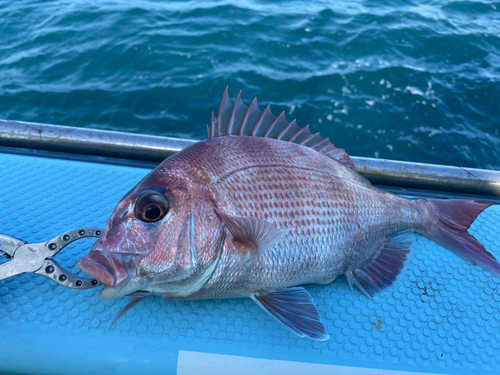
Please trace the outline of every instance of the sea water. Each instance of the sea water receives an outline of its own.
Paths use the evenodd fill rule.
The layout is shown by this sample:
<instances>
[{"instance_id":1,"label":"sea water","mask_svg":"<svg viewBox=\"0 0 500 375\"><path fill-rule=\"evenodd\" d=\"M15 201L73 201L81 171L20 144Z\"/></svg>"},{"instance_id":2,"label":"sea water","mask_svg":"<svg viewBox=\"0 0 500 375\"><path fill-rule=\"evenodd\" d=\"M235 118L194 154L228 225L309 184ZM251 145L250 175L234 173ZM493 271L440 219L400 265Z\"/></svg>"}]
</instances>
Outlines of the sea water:
<instances>
[{"instance_id":1,"label":"sea water","mask_svg":"<svg viewBox=\"0 0 500 375\"><path fill-rule=\"evenodd\" d=\"M409 0L263 1L236 0L216 1L67 1L0 1L0 118L198 139L204 139L211 112L216 112L226 85L233 100L240 90L247 106L256 95L262 108L270 103L275 114L285 111L288 120L297 119L298 125L308 125L351 155L492 169L500 169L500 1Z\"/></svg>"}]
</instances>

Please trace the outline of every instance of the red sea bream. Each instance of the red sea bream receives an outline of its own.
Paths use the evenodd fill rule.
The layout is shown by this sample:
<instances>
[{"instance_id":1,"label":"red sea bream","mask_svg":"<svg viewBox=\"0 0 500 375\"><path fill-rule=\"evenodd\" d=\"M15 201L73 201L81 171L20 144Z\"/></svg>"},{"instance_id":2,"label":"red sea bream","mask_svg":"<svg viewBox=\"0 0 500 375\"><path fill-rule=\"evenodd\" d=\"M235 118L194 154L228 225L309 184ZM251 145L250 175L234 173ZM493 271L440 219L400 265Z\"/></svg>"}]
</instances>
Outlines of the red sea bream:
<instances>
[{"instance_id":1,"label":"red sea bream","mask_svg":"<svg viewBox=\"0 0 500 375\"><path fill-rule=\"evenodd\" d=\"M248 108L241 102L241 92L232 105L226 89L217 118L213 114L208 139L188 147L161 163L119 202L107 223L105 231L87 256L81 259L77 266L106 285L99 295L103 300L125 296L134 297L133 303L151 294L174 299L251 298L267 312L298 335L325 341L329 336L310 294L301 285L314 283L327 284L344 274L351 287L355 286L369 298L394 282L403 265L412 245L414 232L424 235L500 278L500 264L467 230L476 217L491 204L474 200L407 199L376 188L356 172L356 168L347 154L319 135L286 120L283 113L276 118L268 107L261 113L255 99Z\"/></svg>"}]
</instances>

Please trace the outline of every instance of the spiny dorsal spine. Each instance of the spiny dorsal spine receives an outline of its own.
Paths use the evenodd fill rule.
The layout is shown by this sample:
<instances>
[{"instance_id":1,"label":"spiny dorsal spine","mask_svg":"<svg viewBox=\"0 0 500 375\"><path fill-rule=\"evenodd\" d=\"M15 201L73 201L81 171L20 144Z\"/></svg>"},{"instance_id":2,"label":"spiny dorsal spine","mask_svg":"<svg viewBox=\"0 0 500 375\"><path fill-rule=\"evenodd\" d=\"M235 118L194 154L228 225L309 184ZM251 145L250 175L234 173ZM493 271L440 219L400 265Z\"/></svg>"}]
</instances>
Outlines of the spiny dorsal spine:
<instances>
[{"instance_id":1,"label":"spiny dorsal spine","mask_svg":"<svg viewBox=\"0 0 500 375\"><path fill-rule=\"evenodd\" d=\"M233 105L228 94L228 87L226 87L219 110L217 119L212 111L211 124L208 130L209 138L232 135L239 136L255 136L276 139L291 142L311 148L325 155L334 159L355 170L356 170L354 163L343 149L336 148L328 139L323 139L319 133L312 134L308 125L303 128L299 127L295 120L288 122L283 111L277 118L272 112L269 105L263 112L259 109L256 97L252 102L250 106L246 108L241 99L241 91L240 91Z\"/></svg>"}]
</instances>

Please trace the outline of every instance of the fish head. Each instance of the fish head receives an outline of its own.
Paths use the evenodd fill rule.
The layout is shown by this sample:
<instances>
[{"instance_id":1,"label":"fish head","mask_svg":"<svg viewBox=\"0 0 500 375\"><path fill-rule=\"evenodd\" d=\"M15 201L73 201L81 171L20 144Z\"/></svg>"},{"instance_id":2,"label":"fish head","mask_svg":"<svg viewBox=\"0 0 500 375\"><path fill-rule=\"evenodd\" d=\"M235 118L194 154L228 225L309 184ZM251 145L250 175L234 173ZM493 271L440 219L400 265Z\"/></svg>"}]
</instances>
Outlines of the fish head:
<instances>
[{"instance_id":1,"label":"fish head","mask_svg":"<svg viewBox=\"0 0 500 375\"><path fill-rule=\"evenodd\" d=\"M155 294L173 298L190 295L200 289L213 272L220 256L225 236L225 231L222 222L215 212L215 203L209 186L205 182L160 165L124 197L115 208L107 223L102 235L92 248L90 253L77 263L77 268L87 273L105 285L99 296L103 300L125 296L138 292Z\"/></svg>"}]
</instances>

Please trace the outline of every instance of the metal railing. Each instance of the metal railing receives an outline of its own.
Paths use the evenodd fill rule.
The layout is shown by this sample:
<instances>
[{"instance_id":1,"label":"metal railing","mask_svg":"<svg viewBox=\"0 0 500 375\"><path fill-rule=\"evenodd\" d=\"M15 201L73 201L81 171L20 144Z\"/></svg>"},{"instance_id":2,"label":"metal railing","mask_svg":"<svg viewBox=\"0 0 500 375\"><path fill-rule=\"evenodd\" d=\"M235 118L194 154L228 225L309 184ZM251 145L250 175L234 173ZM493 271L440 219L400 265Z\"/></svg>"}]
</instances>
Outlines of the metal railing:
<instances>
[{"instance_id":1,"label":"metal railing","mask_svg":"<svg viewBox=\"0 0 500 375\"><path fill-rule=\"evenodd\" d=\"M92 129L4 120L0 120L0 146L68 153L100 156L154 162L160 162L169 156L196 142L192 140ZM500 197L500 171L496 171L417 163L359 157L351 157L361 175L369 179L374 184L407 188L424 189Z\"/></svg>"}]
</instances>

